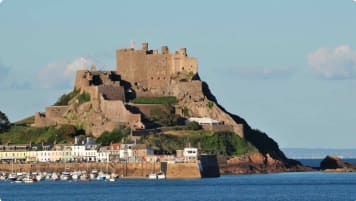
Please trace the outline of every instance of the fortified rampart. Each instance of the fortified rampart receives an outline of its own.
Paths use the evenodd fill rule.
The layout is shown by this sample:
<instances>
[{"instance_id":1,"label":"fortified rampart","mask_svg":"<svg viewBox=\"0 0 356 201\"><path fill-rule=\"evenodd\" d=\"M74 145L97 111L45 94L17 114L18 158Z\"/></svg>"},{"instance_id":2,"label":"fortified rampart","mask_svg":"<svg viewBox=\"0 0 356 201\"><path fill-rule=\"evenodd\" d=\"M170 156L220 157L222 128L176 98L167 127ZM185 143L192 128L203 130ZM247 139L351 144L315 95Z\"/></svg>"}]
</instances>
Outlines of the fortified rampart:
<instances>
[{"instance_id":1,"label":"fortified rampart","mask_svg":"<svg viewBox=\"0 0 356 201\"><path fill-rule=\"evenodd\" d=\"M47 107L45 113L35 113L35 122L32 126L40 127L61 125L64 124L81 125L87 132L92 134L97 137L105 131L111 131L115 128L121 125L127 125L134 129L142 129L144 126L141 121L141 114L135 114L126 109L125 102L125 90L121 83L120 76L113 71L97 71L93 69L91 70L83 70L77 71L75 83L75 90L79 90L79 94L71 100L69 102L67 106L53 106ZM84 100L84 102L80 102L78 96L84 93L89 94L91 100Z\"/></svg>"},{"instance_id":2,"label":"fortified rampart","mask_svg":"<svg viewBox=\"0 0 356 201\"><path fill-rule=\"evenodd\" d=\"M41 113L37 112L35 115L35 123L31 126L38 127L43 127L54 126L59 124L63 124L63 120L62 115L67 111L68 107L69 106L49 106L48 108L47 106L45 113Z\"/></svg>"}]
</instances>

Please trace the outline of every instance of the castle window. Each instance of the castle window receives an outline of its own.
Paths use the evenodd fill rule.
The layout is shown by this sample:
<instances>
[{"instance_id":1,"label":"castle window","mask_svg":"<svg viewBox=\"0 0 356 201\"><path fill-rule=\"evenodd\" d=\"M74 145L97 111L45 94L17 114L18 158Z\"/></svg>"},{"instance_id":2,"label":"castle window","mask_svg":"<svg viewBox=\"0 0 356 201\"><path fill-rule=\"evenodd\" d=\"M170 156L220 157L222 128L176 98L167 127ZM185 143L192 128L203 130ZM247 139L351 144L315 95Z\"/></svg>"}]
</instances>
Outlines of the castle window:
<instances>
[{"instance_id":1,"label":"castle window","mask_svg":"<svg viewBox=\"0 0 356 201\"><path fill-rule=\"evenodd\" d=\"M184 70L184 66L183 65L182 70Z\"/></svg>"},{"instance_id":2,"label":"castle window","mask_svg":"<svg viewBox=\"0 0 356 201\"><path fill-rule=\"evenodd\" d=\"M152 80L155 78L151 77L151 81Z\"/></svg>"},{"instance_id":3,"label":"castle window","mask_svg":"<svg viewBox=\"0 0 356 201\"><path fill-rule=\"evenodd\" d=\"M158 77L157 80L160 80L160 77Z\"/></svg>"}]
</instances>

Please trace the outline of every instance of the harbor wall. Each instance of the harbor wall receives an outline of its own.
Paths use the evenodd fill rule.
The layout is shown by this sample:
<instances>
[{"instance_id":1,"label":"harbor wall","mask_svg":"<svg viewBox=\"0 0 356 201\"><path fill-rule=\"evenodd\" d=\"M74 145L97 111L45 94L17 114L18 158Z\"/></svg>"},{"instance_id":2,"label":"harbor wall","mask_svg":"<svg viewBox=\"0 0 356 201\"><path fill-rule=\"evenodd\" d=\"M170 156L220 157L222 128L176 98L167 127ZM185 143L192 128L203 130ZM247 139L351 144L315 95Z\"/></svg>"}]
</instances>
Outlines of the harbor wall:
<instances>
[{"instance_id":1,"label":"harbor wall","mask_svg":"<svg viewBox=\"0 0 356 201\"><path fill-rule=\"evenodd\" d=\"M162 163L162 169L165 174L167 179L197 179L201 178L201 174L199 168L198 163Z\"/></svg>"}]
</instances>

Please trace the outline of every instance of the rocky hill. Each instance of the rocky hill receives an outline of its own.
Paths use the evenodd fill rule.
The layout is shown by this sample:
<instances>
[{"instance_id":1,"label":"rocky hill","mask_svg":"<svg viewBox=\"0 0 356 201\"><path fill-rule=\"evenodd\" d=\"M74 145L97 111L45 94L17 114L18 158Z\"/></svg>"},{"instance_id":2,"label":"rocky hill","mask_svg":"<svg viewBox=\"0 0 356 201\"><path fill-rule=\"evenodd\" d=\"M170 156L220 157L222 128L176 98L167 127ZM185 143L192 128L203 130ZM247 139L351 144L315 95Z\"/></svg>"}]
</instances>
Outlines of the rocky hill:
<instances>
[{"instance_id":1,"label":"rocky hill","mask_svg":"<svg viewBox=\"0 0 356 201\"><path fill-rule=\"evenodd\" d=\"M134 132L150 133L151 129L156 129L163 126L171 126L183 125L185 121L193 117L197 119L210 119L212 123L202 123L202 128L207 131L216 132L228 132L233 133L250 144L257 151L248 151L240 156L226 155L219 160L223 167L222 172L266 172L271 171L302 170L302 165L298 162L287 158L279 148L277 143L266 134L256 129L252 129L244 119L227 111L218 103L217 99L210 91L207 83L203 82L199 77L197 59L188 57L185 47L171 54L167 46L163 46L160 53L156 50L150 50L147 43L143 43L141 49L117 49L117 71L97 71L94 67L90 70L77 71L75 85L73 91L61 97L55 105L47 107L45 113L36 113L33 127L44 127L70 124L82 128L97 138L104 132L109 132L118 127L124 125L130 127ZM167 119L163 124L161 119Z\"/></svg>"}]
</instances>

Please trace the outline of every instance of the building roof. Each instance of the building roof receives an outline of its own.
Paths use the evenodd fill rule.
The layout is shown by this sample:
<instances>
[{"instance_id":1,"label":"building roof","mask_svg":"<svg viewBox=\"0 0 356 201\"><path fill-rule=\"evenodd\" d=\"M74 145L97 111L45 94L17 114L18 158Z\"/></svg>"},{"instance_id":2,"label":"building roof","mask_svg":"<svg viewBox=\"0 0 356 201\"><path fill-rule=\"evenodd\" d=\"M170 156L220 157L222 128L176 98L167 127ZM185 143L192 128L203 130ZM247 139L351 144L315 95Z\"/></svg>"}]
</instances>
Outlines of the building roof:
<instances>
[{"instance_id":1,"label":"building roof","mask_svg":"<svg viewBox=\"0 0 356 201\"><path fill-rule=\"evenodd\" d=\"M195 122L199 123L200 124L218 124L222 122L215 120L208 117L191 117L187 120L190 122L194 121Z\"/></svg>"}]
</instances>

